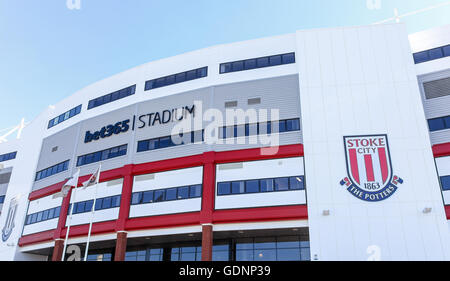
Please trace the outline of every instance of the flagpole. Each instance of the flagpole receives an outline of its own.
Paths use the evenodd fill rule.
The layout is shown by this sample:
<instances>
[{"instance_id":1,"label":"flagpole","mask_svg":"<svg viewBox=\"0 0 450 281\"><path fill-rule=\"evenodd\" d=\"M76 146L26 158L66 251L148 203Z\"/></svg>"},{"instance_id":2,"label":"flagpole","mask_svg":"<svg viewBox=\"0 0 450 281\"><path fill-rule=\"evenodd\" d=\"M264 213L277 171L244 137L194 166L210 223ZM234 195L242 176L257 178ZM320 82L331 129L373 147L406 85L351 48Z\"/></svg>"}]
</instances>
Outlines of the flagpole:
<instances>
[{"instance_id":1,"label":"flagpole","mask_svg":"<svg viewBox=\"0 0 450 281\"><path fill-rule=\"evenodd\" d=\"M62 256L61 261L64 261L66 251L68 240L69 233L70 229L73 212L75 200L76 198L76 191L78 186L78 182L79 176L80 168L78 168L78 173L77 178L75 182L75 186L73 192L73 201L71 195L71 207L68 225L67 228L66 235L64 243L64 247Z\"/></svg>"},{"instance_id":2,"label":"flagpole","mask_svg":"<svg viewBox=\"0 0 450 281\"><path fill-rule=\"evenodd\" d=\"M97 197L98 189L98 184L100 179L101 167L101 163L99 166L98 173L95 186L95 191L93 205L91 211L91 217L90 221L88 234L86 248L85 252L84 261L87 261L88 253L89 246L91 233L94 215L95 210L95 206Z\"/></svg>"}]
</instances>

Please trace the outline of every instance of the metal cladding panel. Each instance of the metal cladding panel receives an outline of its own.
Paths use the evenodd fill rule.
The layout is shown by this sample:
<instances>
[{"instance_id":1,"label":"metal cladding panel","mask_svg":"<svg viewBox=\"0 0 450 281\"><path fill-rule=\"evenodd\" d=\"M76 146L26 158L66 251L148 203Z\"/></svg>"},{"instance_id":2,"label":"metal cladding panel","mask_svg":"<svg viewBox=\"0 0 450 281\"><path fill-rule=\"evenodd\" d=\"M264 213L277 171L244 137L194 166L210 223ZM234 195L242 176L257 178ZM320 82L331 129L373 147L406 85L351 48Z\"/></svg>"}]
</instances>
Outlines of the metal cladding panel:
<instances>
[{"instance_id":1,"label":"metal cladding panel","mask_svg":"<svg viewBox=\"0 0 450 281\"><path fill-rule=\"evenodd\" d=\"M446 70L446 71L430 74L419 77L419 86L424 107L426 120L450 115L450 70ZM430 137L432 145L450 142L450 129L440 131L430 132ZM443 94L447 93L447 95Z\"/></svg>"},{"instance_id":2,"label":"metal cladding panel","mask_svg":"<svg viewBox=\"0 0 450 281\"><path fill-rule=\"evenodd\" d=\"M77 137L79 130L80 124L77 124L44 139L42 143L41 150L37 167L35 173L70 159L68 170L62 172L48 177L34 182L32 190L37 190L62 181L71 176L71 171L75 164L74 161L74 151L77 141ZM53 148L57 147L56 150Z\"/></svg>"},{"instance_id":3,"label":"metal cladding panel","mask_svg":"<svg viewBox=\"0 0 450 281\"><path fill-rule=\"evenodd\" d=\"M225 114L225 102L237 101L237 108L241 109L245 111L250 108L258 110L267 108L270 115L270 109L279 109L280 120L300 117L300 107L298 74L286 76L231 84L214 87L214 100L213 107L219 109ZM248 105L248 99L260 98L262 103L258 104Z\"/></svg>"}]
</instances>

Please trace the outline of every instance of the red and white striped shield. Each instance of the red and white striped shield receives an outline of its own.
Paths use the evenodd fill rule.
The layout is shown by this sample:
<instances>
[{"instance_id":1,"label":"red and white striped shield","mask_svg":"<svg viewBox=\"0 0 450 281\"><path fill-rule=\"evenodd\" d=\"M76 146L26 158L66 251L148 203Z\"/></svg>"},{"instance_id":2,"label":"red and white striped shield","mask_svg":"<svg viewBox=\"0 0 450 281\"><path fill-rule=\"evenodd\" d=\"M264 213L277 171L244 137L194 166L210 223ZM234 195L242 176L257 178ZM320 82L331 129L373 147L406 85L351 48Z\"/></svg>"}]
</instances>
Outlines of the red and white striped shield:
<instances>
[{"instance_id":1,"label":"red and white striped shield","mask_svg":"<svg viewBox=\"0 0 450 281\"><path fill-rule=\"evenodd\" d=\"M392 168L388 143L387 135L372 135L368 136L354 136L344 137L345 148L346 152L347 170L350 179L354 185L368 192L376 192L386 187L391 182L392 176Z\"/></svg>"}]
</instances>

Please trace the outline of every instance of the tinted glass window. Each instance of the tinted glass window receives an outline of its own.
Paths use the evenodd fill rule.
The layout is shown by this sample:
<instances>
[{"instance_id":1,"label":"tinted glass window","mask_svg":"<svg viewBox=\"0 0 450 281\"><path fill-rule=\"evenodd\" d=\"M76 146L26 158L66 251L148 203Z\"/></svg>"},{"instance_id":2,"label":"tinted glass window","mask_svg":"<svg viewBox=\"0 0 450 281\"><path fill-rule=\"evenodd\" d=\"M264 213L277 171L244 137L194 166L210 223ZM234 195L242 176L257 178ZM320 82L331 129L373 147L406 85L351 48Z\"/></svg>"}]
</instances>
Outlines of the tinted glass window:
<instances>
[{"instance_id":1,"label":"tinted glass window","mask_svg":"<svg viewBox=\"0 0 450 281\"><path fill-rule=\"evenodd\" d=\"M143 196L142 203L149 203L153 202L153 191L147 191L143 193Z\"/></svg>"},{"instance_id":2,"label":"tinted glass window","mask_svg":"<svg viewBox=\"0 0 450 281\"><path fill-rule=\"evenodd\" d=\"M248 180L250 181L246 181L246 193L255 193L259 192L259 180Z\"/></svg>"},{"instance_id":3,"label":"tinted glass window","mask_svg":"<svg viewBox=\"0 0 450 281\"><path fill-rule=\"evenodd\" d=\"M269 192L274 191L274 184L273 179L262 179L261 181L260 179L260 184L261 192Z\"/></svg>"},{"instance_id":4,"label":"tinted glass window","mask_svg":"<svg viewBox=\"0 0 450 281\"><path fill-rule=\"evenodd\" d=\"M274 180L275 188L275 190L280 191L284 190L288 190L289 186L288 178L278 178Z\"/></svg>"},{"instance_id":5,"label":"tinted glass window","mask_svg":"<svg viewBox=\"0 0 450 281\"><path fill-rule=\"evenodd\" d=\"M218 195L226 195L231 193L231 183L227 182L223 183L218 183Z\"/></svg>"},{"instance_id":6,"label":"tinted glass window","mask_svg":"<svg viewBox=\"0 0 450 281\"><path fill-rule=\"evenodd\" d=\"M428 120L429 126L430 131L436 131L445 129L445 127L444 120L441 118L437 118L439 119L434 119Z\"/></svg>"},{"instance_id":7,"label":"tinted glass window","mask_svg":"<svg viewBox=\"0 0 450 281\"><path fill-rule=\"evenodd\" d=\"M450 116L446 117L444 119L445 126L446 128L450 128Z\"/></svg>"},{"instance_id":8,"label":"tinted glass window","mask_svg":"<svg viewBox=\"0 0 450 281\"><path fill-rule=\"evenodd\" d=\"M234 194L240 194L245 192L245 185L244 181L239 181L235 182L232 182L231 186L233 195Z\"/></svg>"},{"instance_id":9,"label":"tinted glass window","mask_svg":"<svg viewBox=\"0 0 450 281\"><path fill-rule=\"evenodd\" d=\"M283 64L295 63L295 54L293 53L289 53L291 54L285 54L282 56L282 60Z\"/></svg>"},{"instance_id":10,"label":"tinted glass window","mask_svg":"<svg viewBox=\"0 0 450 281\"><path fill-rule=\"evenodd\" d=\"M290 177L289 182L290 180L289 187L292 190L299 190L303 189L303 178L301 177Z\"/></svg>"},{"instance_id":11,"label":"tinted glass window","mask_svg":"<svg viewBox=\"0 0 450 281\"><path fill-rule=\"evenodd\" d=\"M445 176L441 177L441 179L442 189L446 191L446 190L450 190L450 176Z\"/></svg>"},{"instance_id":12,"label":"tinted glass window","mask_svg":"<svg viewBox=\"0 0 450 281\"><path fill-rule=\"evenodd\" d=\"M172 189L167 189L166 192L166 200L168 201L172 200L176 200L177 198L177 188L170 188Z\"/></svg>"},{"instance_id":13,"label":"tinted glass window","mask_svg":"<svg viewBox=\"0 0 450 281\"><path fill-rule=\"evenodd\" d=\"M192 80L196 78L196 70L192 70L194 71L188 71L186 74L186 80Z\"/></svg>"},{"instance_id":14,"label":"tinted glass window","mask_svg":"<svg viewBox=\"0 0 450 281\"><path fill-rule=\"evenodd\" d=\"M165 190L156 190L154 193L154 202L161 202L165 200Z\"/></svg>"},{"instance_id":15,"label":"tinted glass window","mask_svg":"<svg viewBox=\"0 0 450 281\"><path fill-rule=\"evenodd\" d=\"M444 56L450 56L450 45L448 46L443 47L443 50Z\"/></svg>"},{"instance_id":16,"label":"tinted glass window","mask_svg":"<svg viewBox=\"0 0 450 281\"><path fill-rule=\"evenodd\" d=\"M247 70L256 68L256 59L248 59L250 60L246 60L244 63L244 69L246 69Z\"/></svg>"},{"instance_id":17,"label":"tinted glass window","mask_svg":"<svg viewBox=\"0 0 450 281\"><path fill-rule=\"evenodd\" d=\"M240 71L244 69L244 63L243 61L239 61L237 62L233 62L232 65L232 71Z\"/></svg>"},{"instance_id":18,"label":"tinted glass window","mask_svg":"<svg viewBox=\"0 0 450 281\"><path fill-rule=\"evenodd\" d=\"M257 67L265 67L269 66L269 58L267 57L263 57L265 58L258 58L257 61Z\"/></svg>"},{"instance_id":19,"label":"tinted glass window","mask_svg":"<svg viewBox=\"0 0 450 281\"><path fill-rule=\"evenodd\" d=\"M179 187L178 190L178 196L177 194L178 199L187 199L189 196L189 187L185 186L187 187Z\"/></svg>"},{"instance_id":20,"label":"tinted glass window","mask_svg":"<svg viewBox=\"0 0 450 281\"><path fill-rule=\"evenodd\" d=\"M225 64L221 64L220 69L220 73L224 73L231 72L232 66L231 68L231 63L223 63Z\"/></svg>"},{"instance_id":21,"label":"tinted glass window","mask_svg":"<svg viewBox=\"0 0 450 281\"><path fill-rule=\"evenodd\" d=\"M413 56L414 56L414 60L416 64L419 63L424 62L429 60L428 57L428 51L424 51L424 52L415 53Z\"/></svg>"},{"instance_id":22,"label":"tinted glass window","mask_svg":"<svg viewBox=\"0 0 450 281\"><path fill-rule=\"evenodd\" d=\"M443 53L441 48L437 48L435 49L429 50L429 58L430 60L442 58L443 57Z\"/></svg>"},{"instance_id":23,"label":"tinted glass window","mask_svg":"<svg viewBox=\"0 0 450 281\"><path fill-rule=\"evenodd\" d=\"M270 65L273 66L277 65L281 65L282 61L281 55L276 55L278 56L271 56L269 60Z\"/></svg>"},{"instance_id":24,"label":"tinted glass window","mask_svg":"<svg viewBox=\"0 0 450 281\"><path fill-rule=\"evenodd\" d=\"M133 205L140 204L142 199L142 193L140 192L138 193L133 193L132 196L131 204Z\"/></svg>"},{"instance_id":25,"label":"tinted glass window","mask_svg":"<svg viewBox=\"0 0 450 281\"><path fill-rule=\"evenodd\" d=\"M202 185L193 185L195 186L190 186L190 198L196 198L201 197L202 189Z\"/></svg>"}]
</instances>

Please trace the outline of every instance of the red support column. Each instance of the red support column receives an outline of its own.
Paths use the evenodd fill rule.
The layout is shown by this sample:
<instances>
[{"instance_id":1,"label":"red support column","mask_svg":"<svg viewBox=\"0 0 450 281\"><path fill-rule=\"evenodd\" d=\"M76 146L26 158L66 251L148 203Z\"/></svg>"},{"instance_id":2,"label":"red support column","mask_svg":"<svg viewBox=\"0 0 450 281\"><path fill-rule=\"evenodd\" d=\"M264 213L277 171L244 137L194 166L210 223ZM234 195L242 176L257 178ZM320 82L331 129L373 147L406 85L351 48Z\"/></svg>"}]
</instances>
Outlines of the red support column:
<instances>
[{"instance_id":1,"label":"red support column","mask_svg":"<svg viewBox=\"0 0 450 281\"><path fill-rule=\"evenodd\" d=\"M213 225L211 224L203 224L202 227L202 261L211 261L212 259L213 236Z\"/></svg>"},{"instance_id":2,"label":"red support column","mask_svg":"<svg viewBox=\"0 0 450 281\"><path fill-rule=\"evenodd\" d=\"M119 231L118 233L117 231L117 236L115 252L114 261L124 261L125 257L126 250L127 244L127 232L123 231Z\"/></svg>"},{"instance_id":3,"label":"red support column","mask_svg":"<svg viewBox=\"0 0 450 281\"><path fill-rule=\"evenodd\" d=\"M203 165L203 180L202 203L202 207L200 215L200 222L202 225L202 261L211 261L212 259L213 233L212 228L213 228L212 221L214 208L215 186L215 168L215 152L207 152L202 156L204 156Z\"/></svg>"},{"instance_id":4,"label":"red support column","mask_svg":"<svg viewBox=\"0 0 450 281\"><path fill-rule=\"evenodd\" d=\"M126 165L124 168L124 177L122 190L120 207L119 216L116 222L116 231L124 231L125 229L126 222L129 216L129 212L130 208L132 191L133 185L133 177L132 173L133 165Z\"/></svg>"},{"instance_id":5,"label":"red support column","mask_svg":"<svg viewBox=\"0 0 450 281\"><path fill-rule=\"evenodd\" d=\"M57 227L55 230L54 235L54 239L60 239L62 235L62 231L65 227L68 213L68 208L69 208L72 191L74 189L70 189L66 197L63 198L63 201L61 207L60 214Z\"/></svg>"},{"instance_id":6,"label":"red support column","mask_svg":"<svg viewBox=\"0 0 450 281\"><path fill-rule=\"evenodd\" d=\"M203 224L212 223L212 214L214 210L215 181L215 152L207 152L203 154L204 159L203 160L203 180L202 201L202 205L200 217L200 223Z\"/></svg>"},{"instance_id":7,"label":"red support column","mask_svg":"<svg viewBox=\"0 0 450 281\"><path fill-rule=\"evenodd\" d=\"M64 246L64 240L62 239L56 239L55 241L55 245L53 250L52 261L61 261L62 259L63 250Z\"/></svg>"}]
</instances>

